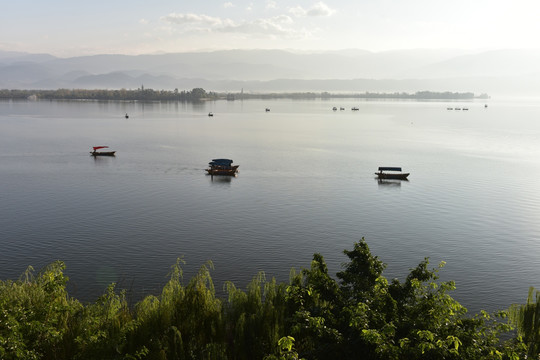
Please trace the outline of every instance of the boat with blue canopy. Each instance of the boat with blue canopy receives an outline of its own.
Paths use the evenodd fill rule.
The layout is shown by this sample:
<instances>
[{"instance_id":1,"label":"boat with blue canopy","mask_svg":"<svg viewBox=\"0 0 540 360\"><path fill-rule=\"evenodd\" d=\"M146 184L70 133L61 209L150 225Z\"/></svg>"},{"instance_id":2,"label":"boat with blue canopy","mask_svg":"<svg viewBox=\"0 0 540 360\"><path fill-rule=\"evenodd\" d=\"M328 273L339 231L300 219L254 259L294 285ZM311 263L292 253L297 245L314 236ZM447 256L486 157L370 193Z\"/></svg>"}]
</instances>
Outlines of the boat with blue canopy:
<instances>
[{"instance_id":1,"label":"boat with blue canopy","mask_svg":"<svg viewBox=\"0 0 540 360\"><path fill-rule=\"evenodd\" d=\"M206 169L208 175L224 175L235 176L238 171L239 165L233 165L233 160L229 159L214 159L209 163L209 167L210 168Z\"/></svg>"}]
</instances>

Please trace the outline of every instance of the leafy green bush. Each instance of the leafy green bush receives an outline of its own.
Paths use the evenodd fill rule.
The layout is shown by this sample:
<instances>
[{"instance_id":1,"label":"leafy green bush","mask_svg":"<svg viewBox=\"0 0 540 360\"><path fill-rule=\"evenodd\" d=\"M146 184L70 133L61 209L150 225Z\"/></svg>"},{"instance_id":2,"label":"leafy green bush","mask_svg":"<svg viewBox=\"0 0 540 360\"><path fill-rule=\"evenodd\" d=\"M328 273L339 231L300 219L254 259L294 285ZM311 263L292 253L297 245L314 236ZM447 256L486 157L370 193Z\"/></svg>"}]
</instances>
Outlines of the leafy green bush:
<instances>
[{"instance_id":1,"label":"leafy green bush","mask_svg":"<svg viewBox=\"0 0 540 360\"><path fill-rule=\"evenodd\" d=\"M335 278L330 276L322 255L314 254L310 268L297 272L292 269L289 284L279 284L273 279L267 281L263 273L257 274L243 291L228 281L225 285L227 299L217 298L210 273L214 266L208 261L184 287L181 258L172 266L169 280L159 295L148 295L133 307L129 307L124 292L111 284L96 302L84 305L69 296L66 290L67 279L63 262L54 262L35 275L31 267L16 281L0 281L0 359L315 359L355 358L378 359L518 359L526 355L531 359L538 355L539 293L533 303L532 289L526 305L515 305L510 310L512 321L508 324L505 313L467 315L467 310L448 294L456 288L454 282L439 282L438 274L444 263L430 270L427 258L411 271L402 283L395 279L389 282L382 274L386 266L377 256L372 255L366 242L363 238L344 254L349 258ZM516 336L511 325L516 325L518 332Z\"/></svg>"}]
</instances>

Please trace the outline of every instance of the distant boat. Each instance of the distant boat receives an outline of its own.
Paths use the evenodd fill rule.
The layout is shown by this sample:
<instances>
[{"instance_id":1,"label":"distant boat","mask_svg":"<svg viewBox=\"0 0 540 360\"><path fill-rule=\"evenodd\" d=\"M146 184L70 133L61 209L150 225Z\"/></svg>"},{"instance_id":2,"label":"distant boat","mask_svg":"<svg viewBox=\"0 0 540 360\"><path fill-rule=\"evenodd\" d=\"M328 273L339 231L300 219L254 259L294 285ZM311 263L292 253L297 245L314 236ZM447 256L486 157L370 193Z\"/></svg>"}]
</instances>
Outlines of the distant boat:
<instances>
[{"instance_id":1,"label":"distant boat","mask_svg":"<svg viewBox=\"0 0 540 360\"><path fill-rule=\"evenodd\" d=\"M130 117L129 116L126 112L125 117L126 119Z\"/></svg>"},{"instance_id":2,"label":"distant boat","mask_svg":"<svg viewBox=\"0 0 540 360\"><path fill-rule=\"evenodd\" d=\"M236 176L238 169L239 165L232 165L233 160L229 159L214 159L209 163L209 167L210 168L206 169L207 174L212 175L219 175Z\"/></svg>"},{"instance_id":3,"label":"distant boat","mask_svg":"<svg viewBox=\"0 0 540 360\"><path fill-rule=\"evenodd\" d=\"M358 107L352 107L351 110L356 111L360 110L359 109Z\"/></svg>"},{"instance_id":4,"label":"distant boat","mask_svg":"<svg viewBox=\"0 0 540 360\"><path fill-rule=\"evenodd\" d=\"M345 108L344 107L340 107L340 110L345 110Z\"/></svg>"},{"instance_id":5,"label":"distant boat","mask_svg":"<svg viewBox=\"0 0 540 360\"><path fill-rule=\"evenodd\" d=\"M377 175L379 179L390 179L407 180L407 177L411 174L409 173L404 173L400 172L402 171L401 167L379 167L378 170L380 170L374 174ZM391 172L386 172L389 171Z\"/></svg>"},{"instance_id":6,"label":"distant boat","mask_svg":"<svg viewBox=\"0 0 540 360\"><path fill-rule=\"evenodd\" d=\"M268 108L265 109L266 112L270 112L270 109Z\"/></svg>"},{"instance_id":7,"label":"distant boat","mask_svg":"<svg viewBox=\"0 0 540 360\"><path fill-rule=\"evenodd\" d=\"M453 110L453 108L452 107L448 107L447 110Z\"/></svg>"},{"instance_id":8,"label":"distant boat","mask_svg":"<svg viewBox=\"0 0 540 360\"><path fill-rule=\"evenodd\" d=\"M333 111L337 111L337 107L333 107L332 109Z\"/></svg>"},{"instance_id":9,"label":"distant boat","mask_svg":"<svg viewBox=\"0 0 540 360\"><path fill-rule=\"evenodd\" d=\"M486 108L489 106L486 104L483 106Z\"/></svg>"},{"instance_id":10,"label":"distant boat","mask_svg":"<svg viewBox=\"0 0 540 360\"><path fill-rule=\"evenodd\" d=\"M211 113L210 111L208 114L209 117L212 117L213 115L212 111Z\"/></svg>"},{"instance_id":11,"label":"distant boat","mask_svg":"<svg viewBox=\"0 0 540 360\"><path fill-rule=\"evenodd\" d=\"M94 146L93 149L94 150L90 152L91 156L115 156L115 152L117 151L104 151L106 152L101 151L97 151L97 150L105 148L108 148L108 146Z\"/></svg>"}]
</instances>

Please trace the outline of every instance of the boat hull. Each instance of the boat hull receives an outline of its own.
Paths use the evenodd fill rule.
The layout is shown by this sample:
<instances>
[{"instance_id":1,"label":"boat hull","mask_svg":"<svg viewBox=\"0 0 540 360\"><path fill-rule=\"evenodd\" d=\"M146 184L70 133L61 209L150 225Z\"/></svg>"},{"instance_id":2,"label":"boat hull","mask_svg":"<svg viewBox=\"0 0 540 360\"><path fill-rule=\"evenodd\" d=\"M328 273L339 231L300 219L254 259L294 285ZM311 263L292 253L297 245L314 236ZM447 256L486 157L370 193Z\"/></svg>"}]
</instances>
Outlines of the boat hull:
<instances>
[{"instance_id":1,"label":"boat hull","mask_svg":"<svg viewBox=\"0 0 540 360\"><path fill-rule=\"evenodd\" d=\"M391 179L406 180L410 173L401 173L397 174L383 173L375 173L379 179Z\"/></svg>"},{"instance_id":2,"label":"boat hull","mask_svg":"<svg viewBox=\"0 0 540 360\"><path fill-rule=\"evenodd\" d=\"M109 152L90 152L91 156L115 156L115 152L117 151L113 151Z\"/></svg>"},{"instance_id":3,"label":"boat hull","mask_svg":"<svg viewBox=\"0 0 540 360\"><path fill-rule=\"evenodd\" d=\"M217 175L234 176L237 174L237 170L236 168L233 168L229 169L206 169L208 175Z\"/></svg>"}]
</instances>

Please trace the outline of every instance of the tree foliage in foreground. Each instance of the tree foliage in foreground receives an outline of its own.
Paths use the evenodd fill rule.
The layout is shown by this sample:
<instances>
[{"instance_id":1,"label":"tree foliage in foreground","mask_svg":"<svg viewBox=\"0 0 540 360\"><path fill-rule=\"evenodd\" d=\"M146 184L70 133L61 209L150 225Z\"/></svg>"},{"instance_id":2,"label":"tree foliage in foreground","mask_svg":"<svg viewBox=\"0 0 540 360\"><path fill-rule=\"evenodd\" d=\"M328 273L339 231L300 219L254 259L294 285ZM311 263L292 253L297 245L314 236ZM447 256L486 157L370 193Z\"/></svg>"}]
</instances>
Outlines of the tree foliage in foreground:
<instances>
[{"instance_id":1,"label":"tree foliage in foreground","mask_svg":"<svg viewBox=\"0 0 540 360\"><path fill-rule=\"evenodd\" d=\"M518 335L522 337L528 346L527 354L529 358L533 359L540 354L540 292L531 287L529 291L527 302L525 305L521 305L515 304L511 306L509 310L511 323L516 324Z\"/></svg>"},{"instance_id":2,"label":"tree foliage in foreground","mask_svg":"<svg viewBox=\"0 0 540 360\"><path fill-rule=\"evenodd\" d=\"M536 304L530 298L526 305L512 307L518 330L517 336L505 319L506 313L467 315L467 310L448 294L456 288L454 282L439 282L438 273L444 264L430 270L427 258L410 272L403 282L396 280L389 281L382 275L386 265L376 256L372 255L363 238L350 250L345 251L348 260L335 278L329 275L323 256L315 253L310 268L291 272L289 283L278 283L273 279L268 281L262 272L253 278L245 290L238 289L232 282L225 283L226 298L217 298L211 276L212 262L203 265L198 273L184 286L180 259L171 269L170 279L158 295L149 295L132 308L128 306L124 291L118 291L112 283L95 303L83 304L67 295L63 262L54 262L35 275L30 267L18 281L0 281L0 359L9 359L314 359L520 359L527 354L529 359L538 357L538 291Z\"/></svg>"}]
</instances>

